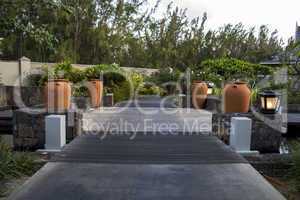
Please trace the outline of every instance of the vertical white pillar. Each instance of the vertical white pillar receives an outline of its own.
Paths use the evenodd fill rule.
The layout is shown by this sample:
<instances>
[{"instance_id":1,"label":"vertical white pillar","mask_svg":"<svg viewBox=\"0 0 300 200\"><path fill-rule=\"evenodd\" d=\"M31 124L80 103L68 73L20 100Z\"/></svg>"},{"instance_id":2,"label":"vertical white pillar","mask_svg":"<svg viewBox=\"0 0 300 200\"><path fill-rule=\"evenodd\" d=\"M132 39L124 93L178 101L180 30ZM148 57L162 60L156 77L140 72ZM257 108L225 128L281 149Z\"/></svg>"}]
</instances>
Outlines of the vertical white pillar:
<instances>
[{"instance_id":1,"label":"vertical white pillar","mask_svg":"<svg viewBox=\"0 0 300 200\"><path fill-rule=\"evenodd\" d=\"M64 115L48 115L45 120L46 134L45 140L46 144L45 143L46 152L47 150L52 151L60 151L60 150L66 143L66 116Z\"/></svg>"},{"instance_id":2,"label":"vertical white pillar","mask_svg":"<svg viewBox=\"0 0 300 200\"><path fill-rule=\"evenodd\" d=\"M251 144L252 121L250 118L244 117L232 117L231 120L230 140L230 146L235 149L236 152L243 154L254 153L258 153L258 152L250 150Z\"/></svg>"},{"instance_id":3,"label":"vertical white pillar","mask_svg":"<svg viewBox=\"0 0 300 200\"><path fill-rule=\"evenodd\" d=\"M19 59L19 75L20 85L21 87L24 83L24 80L26 80L26 77L30 74L31 68L31 61L30 59L26 57L23 57Z\"/></svg>"}]
</instances>

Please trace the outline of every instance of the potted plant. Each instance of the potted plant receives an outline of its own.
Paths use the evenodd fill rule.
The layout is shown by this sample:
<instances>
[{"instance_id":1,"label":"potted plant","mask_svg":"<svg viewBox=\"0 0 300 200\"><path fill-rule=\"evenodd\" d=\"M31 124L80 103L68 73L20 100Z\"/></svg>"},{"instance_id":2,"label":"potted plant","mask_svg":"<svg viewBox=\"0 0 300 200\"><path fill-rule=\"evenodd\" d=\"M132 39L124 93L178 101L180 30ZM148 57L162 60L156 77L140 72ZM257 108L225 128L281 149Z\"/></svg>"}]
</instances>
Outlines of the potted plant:
<instances>
[{"instance_id":1,"label":"potted plant","mask_svg":"<svg viewBox=\"0 0 300 200\"><path fill-rule=\"evenodd\" d=\"M204 108L207 97L208 87L206 83L206 82L198 80L194 80L192 84L192 102L193 106L197 109L202 109Z\"/></svg>"},{"instance_id":2,"label":"potted plant","mask_svg":"<svg viewBox=\"0 0 300 200\"><path fill-rule=\"evenodd\" d=\"M244 113L249 111L251 96L251 91L249 86L248 88L248 83L255 82L255 81L259 75L267 75L272 73L272 68L268 67L257 64L250 63L246 61L228 57L217 59L210 59L202 62L201 65L203 70L210 74L214 75L216 79L209 79L221 87L221 83L226 83L223 92L223 98L224 112L227 113ZM241 80L249 80L247 81L239 81ZM237 81L231 81L235 79Z\"/></svg>"},{"instance_id":3,"label":"potted plant","mask_svg":"<svg viewBox=\"0 0 300 200\"><path fill-rule=\"evenodd\" d=\"M91 106L93 108L97 108L101 106L101 104L103 93L103 84L102 77L101 77L103 72L101 66L102 65L100 65L96 66L90 67L86 69L86 77L88 80L87 88L88 88L90 96Z\"/></svg>"},{"instance_id":4,"label":"potted plant","mask_svg":"<svg viewBox=\"0 0 300 200\"><path fill-rule=\"evenodd\" d=\"M85 110L89 108L90 106L90 104L89 91L87 87L81 85L79 86L75 86L73 89L73 101L78 109L82 109Z\"/></svg>"},{"instance_id":5,"label":"potted plant","mask_svg":"<svg viewBox=\"0 0 300 200\"><path fill-rule=\"evenodd\" d=\"M192 105L197 109L202 109L204 108L208 93L208 86L206 82L204 81L202 81L206 79L206 73L203 71L199 72L195 72L193 80L194 79L192 83Z\"/></svg>"},{"instance_id":6,"label":"potted plant","mask_svg":"<svg viewBox=\"0 0 300 200\"><path fill-rule=\"evenodd\" d=\"M232 83L227 83L223 91L224 105L224 112L227 113L245 113L249 112L250 103L251 97L251 91L245 81L236 81Z\"/></svg>"},{"instance_id":7,"label":"potted plant","mask_svg":"<svg viewBox=\"0 0 300 200\"><path fill-rule=\"evenodd\" d=\"M72 69L72 68L71 64L67 62L57 64L53 69L47 71L46 75L47 77L43 79L46 80L45 89L45 100L47 107L48 112L64 112L69 109L70 105L71 97L71 84L69 80L67 78L68 74Z\"/></svg>"}]
</instances>

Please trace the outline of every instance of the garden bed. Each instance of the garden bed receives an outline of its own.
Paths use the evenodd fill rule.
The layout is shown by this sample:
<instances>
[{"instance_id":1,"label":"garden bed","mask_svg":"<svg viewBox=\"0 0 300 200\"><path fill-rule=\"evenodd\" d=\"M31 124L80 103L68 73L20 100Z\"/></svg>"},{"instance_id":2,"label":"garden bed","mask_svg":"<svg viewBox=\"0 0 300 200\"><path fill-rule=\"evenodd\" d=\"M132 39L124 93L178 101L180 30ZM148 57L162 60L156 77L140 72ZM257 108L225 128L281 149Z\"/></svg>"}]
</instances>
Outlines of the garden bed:
<instances>
[{"instance_id":1,"label":"garden bed","mask_svg":"<svg viewBox=\"0 0 300 200\"><path fill-rule=\"evenodd\" d=\"M31 152L18 152L14 151L3 142L2 142L0 137L0 186L1 184L0 191L0 199L6 197L14 190L24 183L27 179L27 178L31 176L37 171L45 164L47 160L35 153Z\"/></svg>"}]
</instances>

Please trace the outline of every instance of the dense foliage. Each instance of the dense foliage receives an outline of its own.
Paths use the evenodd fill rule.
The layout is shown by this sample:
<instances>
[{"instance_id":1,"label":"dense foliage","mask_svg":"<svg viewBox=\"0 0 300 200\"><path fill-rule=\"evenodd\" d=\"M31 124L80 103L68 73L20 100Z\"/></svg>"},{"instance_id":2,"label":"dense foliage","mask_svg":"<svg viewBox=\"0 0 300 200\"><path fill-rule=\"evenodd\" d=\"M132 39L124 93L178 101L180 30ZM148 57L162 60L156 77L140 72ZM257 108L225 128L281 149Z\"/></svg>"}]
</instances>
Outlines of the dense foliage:
<instances>
[{"instance_id":1,"label":"dense foliage","mask_svg":"<svg viewBox=\"0 0 300 200\"><path fill-rule=\"evenodd\" d=\"M128 72L122 69L119 65L115 64L101 64L88 67L84 68L81 68L74 66L68 62L63 62L51 67L43 67L43 74L35 74L28 76L26 81L29 86L44 86L49 79L66 79L72 83L72 91L74 97L85 97L89 96L89 92L87 86L87 81L94 79L102 79L105 87L104 90L105 93L113 93L114 95L115 103L123 100L127 100L135 95L142 94L160 94L160 89L157 87L148 87L144 82L144 76L138 73L132 72Z\"/></svg>"},{"instance_id":2,"label":"dense foliage","mask_svg":"<svg viewBox=\"0 0 300 200\"><path fill-rule=\"evenodd\" d=\"M185 68L199 66L203 60L228 56L249 61L255 63L270 58L282 50L282 42L277 37L277 31L271 31L265 26L261 26L258 30L254 28L247 29L241 24L232 25L228 24L216 30L210 30L206 29L207 14L194 19L189 19L186 14L186 10L178 8L171 3L161 18L153 17L157 10L159 3L152 5L146 0L34 0L1 0L0 5L0 35L3 39L0 48L2 52L1 59L17 59L22 56L26 56L35 61L59 62L67 58L73 63L93 64L102 63L117 63L122 66L137 67L151 67L160 68L171 67L184 71Z\"/></svg>"},{"instance_id":3,"label":"dense foliage","mask_svg":"<svg viewBox=\"0 0 300 200\"><path fill-rule=\"evenodd\" d=\"M193 79L212 81L215 83L220 85L221 82L224 82L238 80L243 80L249 82L256 80L259 75L263 75L264 76L272 74L272 68L270 67L257 64L253 64L245 61L232 58L224 58L220 59L210 59L202 62L200 66L194 69Z\"/></svg>"},{"instance_id":4,"label":"dense foliage","mask_svg":"<svg viewBox=\"0 0 300 200\"><path fill-rule=\"evenodd\" d=\"M7 146L4 142L3 143L0 136L0 184L3 180L24 176L29 176L33 174L40 166L36 165L38 164L34 162L34 157L29 153L13 152L11 148ZM1 185L0 190L0 197L2 196L5 191L3 190L5 189L3 185Z\"/></svg>"}]
</instances>

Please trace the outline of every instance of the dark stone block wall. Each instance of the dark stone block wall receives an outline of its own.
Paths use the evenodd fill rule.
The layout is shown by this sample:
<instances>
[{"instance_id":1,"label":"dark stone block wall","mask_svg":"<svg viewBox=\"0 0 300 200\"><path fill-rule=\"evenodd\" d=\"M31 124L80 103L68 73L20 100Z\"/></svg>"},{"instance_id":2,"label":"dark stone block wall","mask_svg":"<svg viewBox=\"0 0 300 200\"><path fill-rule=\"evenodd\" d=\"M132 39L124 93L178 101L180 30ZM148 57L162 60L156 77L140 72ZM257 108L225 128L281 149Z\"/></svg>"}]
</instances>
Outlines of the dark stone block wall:
<instances>
[{"instance_id":1,"label":"dark stone block wall","mask_svg":"<svg viewBox=\"0 0 300 200\"><path fill-rule=\"evenodd\" d=\"M26 106L31 107L29 106L34 106L43 105L44 103L44 95L43 88L39 87L24 87L4 86L0 86L0 106L6 106L19 107L21 108Z\"/></svg>"},{"instance_id":2,"label":"dark stone block wall","mask_svg":"<svg viewBox=\"0 0 300 200\"><path fill-rule=\"evenodd\" d=\"M28 112L28 111L24 109L14 110L13 118L14 126L13 130L14 140L14 145L16 149L27 150L32 150L43 149L45 144L45 117L49 114L43 109L37 109L33 111ZM78 135L82 134L81 133L81 113L75 112L69 112L63 114L67 116L67 142L69 142Z\"/></svg>"},{"instance_id":3,"label":"dark stone block wall","mask_svg":"<svg viewBox=\"0 0 300 200\"><path fill-rule=\"evenodd\" d=\"M212 126L213 132L218 137L228 144L230 135L231 117L247 117L252 119L252 127L251 150L256 150L262 153L278 153L282 139L282 134L281 129L283 126L282 117L281 115L269 116L262 116L258 117L252 113L234 113L230 114L218 113L214 113L213 116L213 128Z\"/></svg>"}]
</instances>

